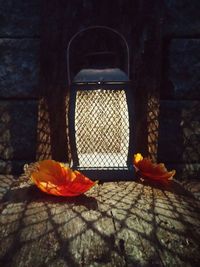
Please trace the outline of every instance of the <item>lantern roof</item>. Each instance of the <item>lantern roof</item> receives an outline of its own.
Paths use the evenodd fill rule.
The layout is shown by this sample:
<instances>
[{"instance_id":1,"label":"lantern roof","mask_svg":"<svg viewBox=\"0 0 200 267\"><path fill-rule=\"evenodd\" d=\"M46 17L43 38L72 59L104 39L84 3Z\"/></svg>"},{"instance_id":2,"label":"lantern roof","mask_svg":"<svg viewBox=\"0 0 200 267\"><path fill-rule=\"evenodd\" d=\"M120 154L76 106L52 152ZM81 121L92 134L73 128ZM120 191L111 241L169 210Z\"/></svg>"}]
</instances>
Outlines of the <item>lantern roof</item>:
<instances>
[{"instance_id":1,"label":"lantern roof","mask_svg":"<svg viewBox=\"0 0 200 267\"><path fill-rule=\"evenodd\" d=\"M78 73L74 78L73 82L75 83L79 83L98 82L125 82L129 81L129 79L125 72L124 72L118 68L106 68L104 69L83 69L78 72Z\"/></svg>"}]
</instances>

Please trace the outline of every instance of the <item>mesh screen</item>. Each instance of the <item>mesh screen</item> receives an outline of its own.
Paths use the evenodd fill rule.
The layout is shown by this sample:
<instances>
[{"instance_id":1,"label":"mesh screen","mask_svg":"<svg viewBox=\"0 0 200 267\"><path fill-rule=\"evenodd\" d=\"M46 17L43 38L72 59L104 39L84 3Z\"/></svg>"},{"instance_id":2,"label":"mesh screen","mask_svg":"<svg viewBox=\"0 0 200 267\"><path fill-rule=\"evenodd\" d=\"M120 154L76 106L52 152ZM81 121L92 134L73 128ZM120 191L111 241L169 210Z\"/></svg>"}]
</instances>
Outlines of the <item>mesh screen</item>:
<instances>
[{"instance_id":1,"label":"mesh screen","mask_svg":"<svg viewBox=\"0 0 200 267\"><path fill-rule=\"evenodd\" d=\"M82 90L77 92L75 112L75 123L76 139L77 151L79 162L79 168L97 168L101 169L114 168L127 168L127 161L129 142L129 123L128 110L125 91L123 90L90 90L86 91Z\"/></svg>"}]
</instances>

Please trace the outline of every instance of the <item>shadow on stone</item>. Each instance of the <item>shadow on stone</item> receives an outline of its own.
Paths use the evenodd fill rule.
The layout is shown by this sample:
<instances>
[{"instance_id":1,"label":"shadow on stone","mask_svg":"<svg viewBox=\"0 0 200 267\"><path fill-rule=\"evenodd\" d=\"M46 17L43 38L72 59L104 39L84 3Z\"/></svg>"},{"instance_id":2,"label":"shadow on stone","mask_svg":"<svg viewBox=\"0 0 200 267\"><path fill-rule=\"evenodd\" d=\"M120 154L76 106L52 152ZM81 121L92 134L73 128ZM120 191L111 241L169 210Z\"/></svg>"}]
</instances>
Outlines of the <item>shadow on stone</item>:
<instances>
[{"instance_id":1,"label":"shadow on stone","mask_svg":"<svg viewBox=\"0 0 200 267\"><path fill-rule=\"evenodd\" d=\"M80 206L80 205L84 206L89 210L94 210L98 209L98 205L96 199L93 197L89 197L83 194L79 196L73 197L65 197L49 195L42 192L34 185L30 185L32 186L19 187L13 188L7 192L4 196L2 200L2 202L8 202L8 201L12 203L29 202L56 203L65 203L72 204L75 206Z\"/></svg>"}]
</instances>

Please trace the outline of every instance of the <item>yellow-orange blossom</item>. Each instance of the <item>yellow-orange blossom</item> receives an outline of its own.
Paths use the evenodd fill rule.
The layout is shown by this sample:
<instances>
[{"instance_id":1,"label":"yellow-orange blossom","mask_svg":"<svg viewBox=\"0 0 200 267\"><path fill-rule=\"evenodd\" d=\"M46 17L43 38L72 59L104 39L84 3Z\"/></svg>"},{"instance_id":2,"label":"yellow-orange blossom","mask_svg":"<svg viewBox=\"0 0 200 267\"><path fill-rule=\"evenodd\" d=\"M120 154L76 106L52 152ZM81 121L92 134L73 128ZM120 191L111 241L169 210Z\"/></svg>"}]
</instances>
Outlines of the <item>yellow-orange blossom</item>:
<instances>
[{"instance_id":1,"label":"yellow-orange blossom","mask_svg":"<svg viewBox=\"0 0 200 267\"><path fill-rule=\"evenodd\" d=\"M145 178L145 177L156 180L170 180L174 176L176 172L175 170L169 171L168 171L163 163L157 164L152 163L150 159L146 158L142 158L144 157L139 153L138 153L134 155L133 163L136 169L136 171L139 171L141 175Z\"/></svg>"}]
</instances>

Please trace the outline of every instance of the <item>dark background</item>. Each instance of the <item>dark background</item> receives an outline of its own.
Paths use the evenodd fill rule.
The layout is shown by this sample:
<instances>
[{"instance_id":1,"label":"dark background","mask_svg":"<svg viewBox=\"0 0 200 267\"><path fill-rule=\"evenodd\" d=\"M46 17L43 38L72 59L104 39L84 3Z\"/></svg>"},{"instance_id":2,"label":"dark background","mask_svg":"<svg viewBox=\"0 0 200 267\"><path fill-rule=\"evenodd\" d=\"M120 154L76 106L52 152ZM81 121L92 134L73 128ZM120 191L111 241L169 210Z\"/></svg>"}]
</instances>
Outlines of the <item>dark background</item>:
<instances>
[{"instance_id":1,"label":"dark background","mask_svg":"<svg viewBox=\"0 0 200 267\"><path fill-rule=\"evenodd\" d=\"M21 173L24 164L40 159L52 157L58 160L68 160L68 156L66 111L69 88L67 79L66 50L68 42L76 32L86 27L95 25L108 26L121 32L127 40L130 50L130 77L133 82L135 90L136 114L136 130L137 150L158 160L166 163L168 167L177 169L177 178L181 179L190 178L199 178L200 170L200 56L200 2L196 0L170 0L156 1L122 0L108 1L76 0L67 1L11 0L6 1L0 0L0 117L0 173ZM78 63L77 58L73 63L75 68Z\"/></svg>"}]
</instances>

